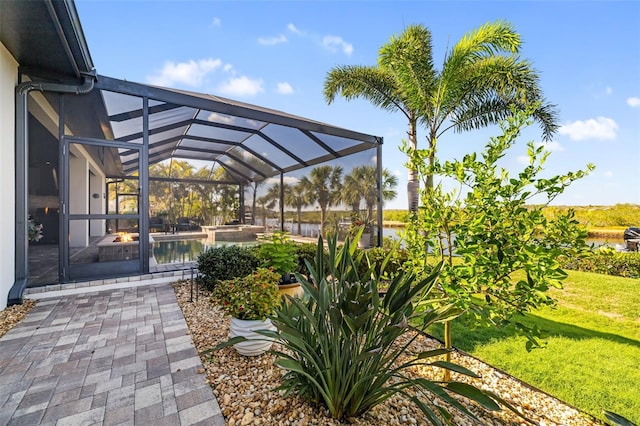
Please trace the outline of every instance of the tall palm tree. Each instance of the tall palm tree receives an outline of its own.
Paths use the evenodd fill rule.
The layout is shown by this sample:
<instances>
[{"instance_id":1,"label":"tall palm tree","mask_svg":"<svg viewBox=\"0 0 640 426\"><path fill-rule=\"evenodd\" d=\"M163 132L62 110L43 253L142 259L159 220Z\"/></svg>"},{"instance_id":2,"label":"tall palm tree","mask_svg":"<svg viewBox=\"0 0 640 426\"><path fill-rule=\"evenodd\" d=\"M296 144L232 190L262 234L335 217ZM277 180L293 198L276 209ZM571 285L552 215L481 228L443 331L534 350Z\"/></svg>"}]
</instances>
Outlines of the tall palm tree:
<instances>
[{"instance_id":1,"label":"tall palm tree","mask_svg":"<svg viewBox=\"0 0 640 426\"><path fill-rule=\"evenodd\" d=\"M275 183L270 187L269 187L266 193L263 197L263 203L268 209L272 209L278 206L278 212L281 207L284 208L286 198L281 201L281 196L280 183ZM290 185L285 183L283 186L284 195L285 197L290 190ZM278 215L279 218L279 212Z\"/></svg>"},{"instance_id":2,"label":"tall palm tree","mask_svg":"<svg viewBox=\"0 0 640 426\"><path fill-rule=\"evenodd\" d=\"M382 204L386 201L390 201L396 198L397 194L396 188L398 184L398 179L392 172L385 168L382 171ZM373 211L374 207L377 207L377 202L378 196L374 186L372 191L370 186L370 190L365 193L364 199L367 210L368 220L372 220ZM371 169L375 169L375 166L367 166Z\"/></svg>"},{"instance_id":3,"label":"tall palm tree","mask_svg":"<svg viewBox=\"0 0 640 426\"><path fill-rule=\"evenodd\" d=\"M345 176L343 185L343 202L351 201L353 206L358 205L359 207L361 201L364 201L367 214L367 222L372 221L373 217L373 211L377 206L378 198L377 179L378 181L377 168L374 166L365 165L354 167L349 175ZM394 199L397 195L396 189L398 182L397 177L386 168L382 170L382 201L389 201ZM357 197L352 196L350 192L357 193ZM348 190L344 189L347 187L351 188Z\"/></svg>"},{"instance_id":4,"label":"tall palm tree","mask_svg":"<svg viewBox=\"0 0 640 426\"><path fill-rule=\"evenodd\" d=\"M433 63L431 32L423 25L411 25L380 48L377 67L342 66L332 69L325 80L324 93L328 104L339 94L348 100L361 97L384 109L402 112L409 120L409 149L417 149L416 119L426 127L430 166L434 164L437 140L446 131L452 129L457 132L473 130L497 123L511 115L511 105L521 110L533 105L538 105L531 117L540 124L544 140L549 140L558 127L556 107L545 102L537 74L529 62L519 57L521 41L511 24L496 20L469 32L447 52L441 71L436 70ZM418 204L418 183L415 171L410 166L408 180L409 211L416 211ZM433 188L433 175L428 175L426 187Z\"/></svg>"},{"instance_id":5,"label":"tall palm tree","mask_svg":"<svg viewBox=\"0 0 640 426\"><path fill-rule=\"evenodd\" d=\"M302 180L293 185L289 186L287 191L285 191L285 205L287 205L295 207L297 215L297 219L298 229L297 233L302 235L301 228L301 214L302 208L309 205L309 199L305 185Z\"/></svg>"},{"instance_id":6,"label":"tall palm tree","mask_svg":"<svg viewBox=\"0 0 640 426\"><path fill-rule=\"evenodd\" d=\"M362 177L359 168L355 167L349 174L344 177L341 194L341 200L343 204L351 207L352 214L355 214L359 212L362 198L361 185Z\"/></svg>"},{"instance_id":7,"label":"tall palm tree","mask_svg":"<svg viewBox=\"0 0 640 426\"><path fill-rule=\"evenodd\" d=\"M417 145L417 124L419 113L418 109L412 106L409 99L399 86L399 83L389 71L380 67L370 66L344 65L335 67L328 73L324 86L324 94L328 104L332 103L338 94L349 100L357 98L365 98L376 106L392 112L399 111L408 119L408 135L409 146L415 149ZM408 205L410 211L417 210L419 199L418 191L419 183L415 169L409 168L407 185Z\"/></svg>"},{"instance_id":8,"label":"tall palm tree","mask_svg":"<svg viewBox=\"0 0 640 426\"><path fill-rule=\"evenodd\" d=\"M314 202L318 202L321 212L321 235L324 235L326 216L326 211L329 206L339 203L340 197L340 191L342 180L342 175L343 169L339 166L333 166L325 165L316 167L312 169L308 176L303 177L302 182L306 189L310 201Z\"/></svg>"}]
</instances>

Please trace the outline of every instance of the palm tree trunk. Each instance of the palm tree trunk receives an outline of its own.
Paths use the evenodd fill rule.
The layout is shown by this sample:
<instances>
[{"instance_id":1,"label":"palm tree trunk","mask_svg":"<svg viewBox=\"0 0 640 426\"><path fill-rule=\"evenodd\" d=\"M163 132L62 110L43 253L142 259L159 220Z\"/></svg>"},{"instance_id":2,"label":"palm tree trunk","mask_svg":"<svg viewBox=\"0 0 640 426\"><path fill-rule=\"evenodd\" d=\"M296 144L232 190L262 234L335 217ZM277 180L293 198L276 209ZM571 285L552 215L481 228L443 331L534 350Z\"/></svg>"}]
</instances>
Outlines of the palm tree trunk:
<instances>
[{"instance_id":1,"label":"palm tree trunk","mask_svg":"<svg viewBox=\"0 0 640 426\"><path fill-rule=\"evenodd\" d=\"M419 202L419 181L417 171L413 168L409 166L408 171L407 189L408 207L409 212L415 212L418 210ZM417 131L416 127L417 119L412 115L409 120L409 127L408 136L410 149L414 150L417 149Z\"/></svg>"},{"instance_id":2,"label":"palm tree trunk","mask_svg":"<svg viewBox=\"0 0 640 426\"><path fill-rule=\"evenodd\" d=\"M321 215L321 223L320 232L322 237L324 238L325 236L325 225L326 205L320 205Z\"/></svg>"},{"instance_id":3,"label":"palm tree trunk","mask_svg":"<svg viewBox=\"0 0 640 426\"><path fill-rule=\"evenodd\" d=\"M255 220L256 212L256 204L257 188L255 185L253 189L252 204L252 217L251 219L252 223L250 224L255 225L256 223L256 218ZM265 225L265 231L266 229L266 223L262 225Z\"/></svg>"},{"instance_id":4,"label":"palm tree trunk","mask_svg":"<svg viewBox=\"0 0 640 426\"><path fill-rule=\"evenodd\" d=\"M432 135L429 140L429 164L431 171L435 163L435 155L436 139L435 135ZM426 183L426 187L429 189L433 189L434 185L434 176L430 171L427 176Z\"/></svg>"},{"instance_id":5,"label":"palm tree trunk","mask_svg":"<svg viewBox=\"0 0 640 426\"><path fill-rule=\"evenodd\" d=\"M301 228L301 206L298 205L297 208L297 214L298 230L298 234L301 235L302 235Z\"/></svg>"}]
</instances>

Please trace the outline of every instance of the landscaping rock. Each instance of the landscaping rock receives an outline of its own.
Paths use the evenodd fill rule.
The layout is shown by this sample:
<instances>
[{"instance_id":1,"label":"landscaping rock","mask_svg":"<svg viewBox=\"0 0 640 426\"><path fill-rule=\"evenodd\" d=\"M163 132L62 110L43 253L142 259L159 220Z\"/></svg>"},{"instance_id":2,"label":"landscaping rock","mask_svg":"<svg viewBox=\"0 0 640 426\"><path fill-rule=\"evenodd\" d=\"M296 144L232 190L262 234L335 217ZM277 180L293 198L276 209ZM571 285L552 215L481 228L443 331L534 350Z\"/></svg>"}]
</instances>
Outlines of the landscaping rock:
<instances>
[{"instance_id":1,"label":"landscaping rock","mask_svg":"<svg viewBox=\"0 0 640 426\"><path fill-rule=\"evenodd\" d=\"M312 406L294 395L284 398L281 392L273 391L280 383L284 371L273 365L274 356L268 353L257 357L242 357L231 347L212 353L200 355L209 380L228 425L340 425L344 423L330 417L328 411L320 406ZM453 378L493 392L504 399L525 417L541 425L557 425L584 426L605 424L554 398L533 388L475 358L459 353L453 353L453 361L481 375L481 379L473 379L453 373ZM215 345L228 339L229 317L223 315L222 311L208 302L208 293L201 293L198 301L189 302L189 285L185 282L174 284L175 291L197 349L201 354ZM348 419L349 423L356 425L387 425L428 424L422 412L404 396L396 395L362 416ZM499 412L489 412L460 397L459 401L478 417L479 423L451 409L455 425L527 425L524 419L506 408ZM419 335L406 356L440 346L439 341ZM441 372L429 367L415 367L411 373L435 379ZM447 405L434 400L432 404ZM274 349L280 350L279 345L274 345Z\"/></svg>"}]
</instances>

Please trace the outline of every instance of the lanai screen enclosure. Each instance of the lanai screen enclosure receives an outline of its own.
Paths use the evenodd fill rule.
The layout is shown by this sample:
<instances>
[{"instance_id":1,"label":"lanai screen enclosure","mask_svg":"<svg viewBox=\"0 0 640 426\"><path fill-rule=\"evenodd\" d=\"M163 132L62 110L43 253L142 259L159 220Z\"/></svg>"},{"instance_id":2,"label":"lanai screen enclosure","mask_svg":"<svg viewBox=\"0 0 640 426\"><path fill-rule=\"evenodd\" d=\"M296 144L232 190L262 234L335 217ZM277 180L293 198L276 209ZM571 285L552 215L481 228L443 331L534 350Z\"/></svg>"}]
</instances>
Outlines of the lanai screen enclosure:
<instances>
[{"instance_id":1,"label":"lanai screen enclosure","mask_svg":"<svg viewBox=\"0 0 640 426\"><path fill-rule=\"evenodd\" d=\"M266 184L296 182L319 165L341 166L345 175L355 166L367 165L375 168L377 175L378 204L377 208L378 242L381 238L382 211L380 206L381 156L381 138L336 127L280 112L214 96L139 84L101 76L85 75L85 84L74 90L72 85L65 86L64 91L85 93L60 93L51 75L22 74L23 89L16 99L28 107L18 110L17 124L22 123L22 134L17 138L18 150L24 154L17 162L17 200L17 217L26 221L16 230L17 276L29 277L29 245L25 245L28 233L27 216L44 225L42 240L30 244L32 249L44 245L57 248L59 283L95 278L149 273L151 259L144 255L113 258L106 249L100 259L82 261L84 248L101 243L113 232L127 228L139 234L136 250L140 253L150 252L149 235L157 208L149 196L152 185L181 184L193 191L197 188L206 192L216 187L232 188L237 197L237 221L243 223L249 200L245 200L245 188L256 187L256 182ZM172 171L178 163L188 161L200 172L186 179L178 179ZM278 206L281 226L285 221L281 190Z\"/></svg>"}]
</instances>

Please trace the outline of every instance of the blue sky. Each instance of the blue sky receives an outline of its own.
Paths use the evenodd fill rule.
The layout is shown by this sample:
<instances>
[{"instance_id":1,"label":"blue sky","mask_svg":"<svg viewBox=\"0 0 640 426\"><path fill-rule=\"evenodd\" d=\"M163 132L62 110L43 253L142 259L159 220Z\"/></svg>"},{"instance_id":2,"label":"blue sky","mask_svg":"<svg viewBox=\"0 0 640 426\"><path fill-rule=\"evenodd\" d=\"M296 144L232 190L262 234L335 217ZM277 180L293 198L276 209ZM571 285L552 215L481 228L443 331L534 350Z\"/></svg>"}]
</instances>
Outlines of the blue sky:
<instances>
[{"instance_id":1,"label":"blue sky","mask_svg":"<svg viewBox=\"0 0 640 426\"><path fill-rule=\"evenodd\" d=\"M540 73L545 98L559 107L561 128L547 148L553 151L545 166L545 174L550 176L583 168L589 163L597 165L593 173L569 188L554 204L585 205L640 204L640 1L537 1L533 2L389 1L282 1L278 2L220 1L101 1L75 0L79 16L97 72L106 76L219 95L287 112L342 127L384 137L383 165L399 176L399 197L387 208L406 208L404 157L397 147L406 136L406 120L398 113L381 112L365 101L345 101L341 99L327 106L322 93L325 76L332 67L345 64L376 65L379 47L410 24L422 24L432 30L435 66L442 63L447 47L453 45L467 32L487 22L502 19L512 23L523 39L522 57L529 59ZM461 134L445 133L438 142L440 159L460 158L467 152L481 150L489 137L500 134L496 127ZM527 141L540 141L539 129L532 125L504 161L504 166L513 172L521 169ZM424 147L424 130L419 133L419 143Z\"/></svg>"}]
</instances>

